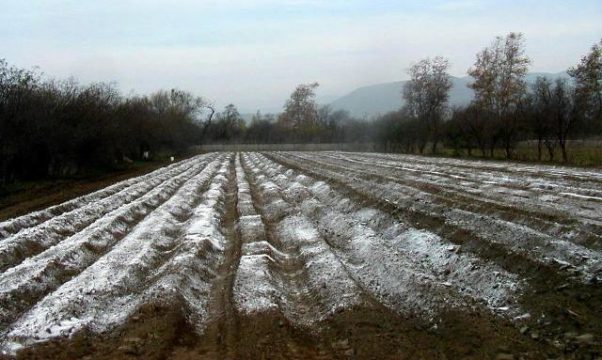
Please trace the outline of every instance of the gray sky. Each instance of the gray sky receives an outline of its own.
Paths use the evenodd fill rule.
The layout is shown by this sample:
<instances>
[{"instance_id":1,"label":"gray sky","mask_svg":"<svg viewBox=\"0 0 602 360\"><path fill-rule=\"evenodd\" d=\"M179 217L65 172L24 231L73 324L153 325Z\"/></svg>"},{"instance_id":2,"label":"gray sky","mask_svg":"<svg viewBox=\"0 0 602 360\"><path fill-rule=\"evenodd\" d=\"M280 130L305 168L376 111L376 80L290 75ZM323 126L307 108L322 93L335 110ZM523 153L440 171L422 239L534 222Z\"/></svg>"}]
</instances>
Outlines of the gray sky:
<instances>
[{"instance_id":1,"label":"gray sky","mask_svg":"<svg viewBox=\"0 0 602 360\"><path fill-rule=\"evenodd\" d=\"M327 0L198 0L109 0L101 1L79 0L0 0L0 57L19 67L39 66L46 75L60 78L74 76L83 82L114 81L124 93L147 93L160 88L178 87L213 100L221 107L228 103L235 103L242 112L278 109L298 83L320 81L319 96L324 99L340 96L360 86L405 79L407 68L415 61L427 56L444 55L452 62L451 74L463 77L478 51L488 45L495 36L518 30L526 35L528 55L533 59L532 71L559 72L576 63L602 35L602 1L531 0L515 1L437 0L433 1Z\"/></svg>"}]
</instances>

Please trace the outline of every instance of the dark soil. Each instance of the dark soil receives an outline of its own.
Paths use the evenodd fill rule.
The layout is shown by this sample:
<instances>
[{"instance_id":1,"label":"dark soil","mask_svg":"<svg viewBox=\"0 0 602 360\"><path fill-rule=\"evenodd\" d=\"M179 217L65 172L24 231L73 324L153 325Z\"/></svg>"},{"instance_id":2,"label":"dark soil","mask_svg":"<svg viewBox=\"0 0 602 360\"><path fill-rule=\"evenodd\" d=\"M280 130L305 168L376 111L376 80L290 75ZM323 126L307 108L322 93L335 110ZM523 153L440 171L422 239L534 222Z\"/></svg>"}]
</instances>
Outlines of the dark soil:
<instances>
[{"instance_id":1,"label":"dark soil","mask_svg":"<svg viewBox=\"0 0 602 360\"><path fill-rule=\"evenodd\" d=\"M155 170L170 163L162 161L138 163L127 169L96 176L92 176L80 178L51 180L45 180L15 184L9 186L0 192L0 221L5 220L56 205L80 196L88 194L129 178L140 176Z\"/></svg>"},{"instance_id":2,"label":"dark soil","mask_svg":"<svg viewBox=\"0 0 602 360\"><path fill-rule=\"evenodd\" d=\"M492 319L482 314L452 313L443 314L441 323L435 328L427 328L417 319L403 318L382 308L360 308L350 309L334 315L314 329L295 328L278 314L263 314L259 316L236 316L237 335L216 349L215 330L227 325L231 314L219 318L215 324L210 324L204 335L199 335L187 325L185 314L177 304L158 304L146 305L124 325L112 332L100 335L82 331L69 339L56 340L23 350L17 356L22 359L267 359L481 359L509 358L511 354L516 358L541 359L560 356L559 350L541 343L528 336L523 335L509 323Z\"/></svg>"},{"instance_id":3,"label":"dark soil","mask_svg":"<svg viewBox=\"0 0 602 360\"><path fill-rule=\"evenodd\" d=\"M231 160L222 224L223 233L228 240L225 250L225 259L218 271L208 307L209 321L204 329L191 328L186 308L178 298L160 299L144 305L122 325L105 333L98 334L88 330L81 331L68 338L59 338L21 350L16 357L22 359L500 359L596 359L602 355L600 345L602 290L599 286L583 286L551 269L539 268L520 257L514 257L495 247L486 248L476 243L472 234L448 227L437 217L419 216L410 217L414 225L436 231L462 245L464 251L470 251L515 270L523 266L521 272L529 275L529 292L519 300L533 315L527 326L520 327L501 317L469 306L466 311L450 310L434 315L435 321L427 322L411 315L401 316L376 301L335 313L310 328L294 326L279 312L244 315L238 312L233 304L232 289L241 254L241 239L238 228L236 172ZM398 209L361 194L354 194L352 190L331 181L333 185L358 200L400 216L409 216ZM122 178L107 179L81 186L96 189L136 174L124 174ZM24 211L29 206L36 206L33 197L11 211ZM550 318L542 320L537 315L546 313ZM255 205L260 206L263 202L255 197ZM54 196L49 192L42 196L50 199ZM1 211L4 215L9 207Z\"/></svg>"}]
</instances>

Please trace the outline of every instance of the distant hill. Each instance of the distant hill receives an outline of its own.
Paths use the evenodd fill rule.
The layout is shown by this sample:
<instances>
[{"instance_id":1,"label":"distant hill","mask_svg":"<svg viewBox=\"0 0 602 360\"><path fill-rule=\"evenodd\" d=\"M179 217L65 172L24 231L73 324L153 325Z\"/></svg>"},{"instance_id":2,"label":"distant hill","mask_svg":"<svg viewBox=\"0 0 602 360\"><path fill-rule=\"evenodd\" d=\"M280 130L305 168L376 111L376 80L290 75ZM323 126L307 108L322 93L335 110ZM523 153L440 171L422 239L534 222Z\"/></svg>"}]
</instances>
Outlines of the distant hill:
<instances>
[{"instance_id":1,"label":"distant hill","mask_svg":"<svg viewBox=\"0 0 602 360\"><path fill-rule=\"evenodd\" d=\"M361 87L337 99L329 104L335 110L346 110L353 116L363 118L385 113L399 109L402 105L401 92L405 81L391 82ZM466 85L472 81L471 77L467 76L462 78L452 77L452 87L450 91L450 102L451 106L468 104L473 99L473 91ZM559 73L529 73L526 78L528 83L533 83L538 76L544 76L551 79L560 78L568 78L568 74L564 71Z\"/></svg>"}]
</instances>

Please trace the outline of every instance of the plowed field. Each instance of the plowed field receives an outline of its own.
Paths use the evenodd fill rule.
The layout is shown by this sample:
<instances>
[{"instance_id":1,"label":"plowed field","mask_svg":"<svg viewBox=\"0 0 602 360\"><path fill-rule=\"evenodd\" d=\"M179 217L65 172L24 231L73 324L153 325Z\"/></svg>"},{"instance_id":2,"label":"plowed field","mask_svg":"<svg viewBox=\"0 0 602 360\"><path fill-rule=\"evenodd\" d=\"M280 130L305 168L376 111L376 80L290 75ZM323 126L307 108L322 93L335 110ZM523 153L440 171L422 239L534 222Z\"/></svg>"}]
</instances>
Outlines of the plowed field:
<instances>
[{"instance_id":1,"label":"plowed field","mask_svg":"<svg viewBox=\"0 0 602 360\"><path fill-rule=\"evenodd\" d=\"M208 153L49 208L0 223L0 344L4 358L158 358L383 359L594 358L602 355L602 172L595 170L367 153L319 152L272 152L264 153Z\"/></svg>"}]
</instances>

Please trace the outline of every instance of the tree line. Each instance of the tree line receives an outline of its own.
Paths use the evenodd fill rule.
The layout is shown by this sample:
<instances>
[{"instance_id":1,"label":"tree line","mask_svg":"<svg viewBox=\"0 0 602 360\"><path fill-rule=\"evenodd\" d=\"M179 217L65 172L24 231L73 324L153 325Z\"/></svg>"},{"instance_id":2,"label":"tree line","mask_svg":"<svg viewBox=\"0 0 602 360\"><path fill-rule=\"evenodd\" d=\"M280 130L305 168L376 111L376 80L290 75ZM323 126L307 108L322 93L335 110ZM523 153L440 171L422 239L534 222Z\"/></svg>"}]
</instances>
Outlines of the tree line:
<instances>
[{"instance_id":1,"label":"tree line","mask_svg":"<svg viewBox=\"0 0 602 360\"><path fill-rule=\"evenodd\" d=\"M426 58L411 66L408 72L410 78L400 93L400 109L369 120L354 119L345 111L333 111L329 106L317 106L314 93L319 83L301 84L293 92L279 115L255 115L249 125L240 119L235 122L223 120L218 128L226 128L236 122L236 131L217 131L221 136L206 138L206 142L281 143L376 142L381 150L423 154L428 153L436 154L447 149L456 155L494 157L501 152L506 159L516 159L516 147L520 142L532 144L538 160L569 161L569 144L571 140L589 138L602 135L602 42L593 45L588 53L574 66L567 71L570 78L550 79L540 75L532 85L527 84L526 77L531 61L525 52L525 39L521 33L510 33L503 37L496 37L492 43L477 54L474 64L467 72L473 80L468 86L474 91L474 99L465 106L452 107L447 103L452 85L448 71L450 64L448 59L442 57ZM555 159L557 151L561 158Z\"/></svg>"},{"instance_id":2,"label":"tree line","mask_svg":"<svg viewBox=\"0 0 602 360\"><path fill-rule=\"evenodd\" d=\"M177 154L185 152L190 146L198 143L203 134L208 115L213 113L211 103L182 90L158 91L148 96L123 96L112 84L100 83L81 85L72 79L61 81L44 79L37 71L17 68L0 59L0 182L5 184L17 180L31 180L49 177L65 177L91 172L100 172L122 167L133 161L148 158L162 153Z\"/></svg>"},{"instance_id":3,"label":"tree line","mask_svg":"<svg viewBox=\"0 0 602 360\"><path fill-rule=\"evenodd\" d=\"M186 91L174 89L157 91L149 95L123 96L113 84L99 83L83 85L72 79L62 80L46 79L39 71L16 68L0 58L0 185L16 181L78 176L124 168L134 161L184 154L194 145L206 143L253 142L318 142L367 141L363 123L350 118L347 113L316 107L314 90L317 85L300 85L285 106L285 111L279 116L257 113L247 125L234 104L229 104L219 113L211 102Z\"/></svg>"},{"instance_id":4,"label":"tree line","mask_svg":"<svg viewBox=\"0 0 602 360\"><path fill-rule=\"evenodd\" d=\"M450 89L449 60L442 57L426 58L411 66L408 72L410 78L400 94L400 110L368 120L352 118L347 112L317 105L315 92L319 83L301 84L293 91L279 115L257 113L246 123L233 103L218 112L210 101L181 90L161 90L144 96L124 96L112 84L100 83L82 85L72 79L62 80L45 79L38 71L17 68L0 59L0 184L21 180L71 176L92 171L104 171L125 166L130 162L164 154L182 154L193 145L208 143L306 143L376 142L382 150L415 153L437 153L444 149L452 149L455 154L490 157L501 150L507 159L514 159L517 144L526 141L533 144L539 160L553 160L558 150L564 162L569 160L569 142L573 139L600 136L602 132L602 42L593 45L588 53L567 71L571 79L550 79L541 77L530 87L525 79L531 61L525 53L525 37L517 32L496 39L476 55L474 65L467 71L474 81L469 84L475 96L469 105L451 108L448 103Z\"/></svg>"},{"instance_id":5,"label":"tree line","mask_svg":"<svg viewBox=\"0 0 602 360\"><path fill-rule=\"evenodd\" d=\"M485 157L494 157L495 150L502 150L506 159L514 159L517 144L522 141L532 141L537 149L537 160L543 160L546 153L549 160L554 160L555 149L559 149L564 163L569 160L567 143L572 139L598 136L602 134L602 42L593 45L589 53L567 71L571 79L560 78L553 80L540 76L530 88L525 79L530 61L526 55L524 37L519 33L511 33L504 37L497 37L491 45L477 54L475 64L467 71L474 81L468 85L474 92L474 99L468 106L451 108L447 105L448 92L451 87L450 77L447 71L449 64L448 60L440 57L423 59L409 69L410 80L403 89L403 97L407 104L398 112L387 115L379 120L387 123L396 130L389 133L384 142L401 143L405 151L423 153L426 143L432 144L432 153L437 153L440 140L457 154L464 153L471 155L476 152Z\"/></svg>"},{"instance_id":6,"label":"tree line","mask_svg":"<svg viewBox=\"0 0 602 360\"><path fill-rule=\"evenodd\" d=\"M250 121L245 122L233 104L226 106L223 112L217 114L209 125L202 143L246 143L259 144L282 143L326 143L349 142L363 142L372 141L373 127L364 121L351 117L348 112L341 110L334 111L330 106L319 106L316 102L315 88L319 87L319 83L299 84L284 105L282 113L277 115L258 112L251 117Z\"/></svg>"}]
</instances>

